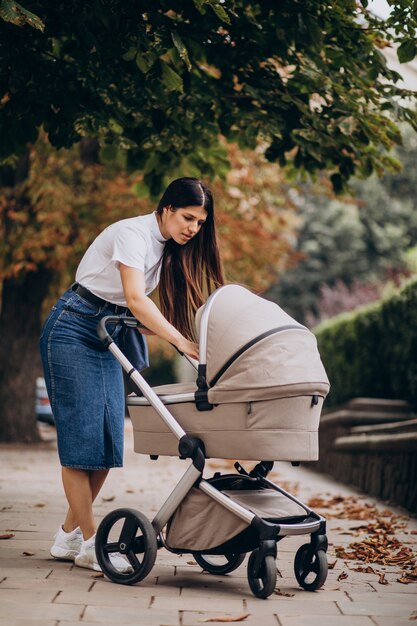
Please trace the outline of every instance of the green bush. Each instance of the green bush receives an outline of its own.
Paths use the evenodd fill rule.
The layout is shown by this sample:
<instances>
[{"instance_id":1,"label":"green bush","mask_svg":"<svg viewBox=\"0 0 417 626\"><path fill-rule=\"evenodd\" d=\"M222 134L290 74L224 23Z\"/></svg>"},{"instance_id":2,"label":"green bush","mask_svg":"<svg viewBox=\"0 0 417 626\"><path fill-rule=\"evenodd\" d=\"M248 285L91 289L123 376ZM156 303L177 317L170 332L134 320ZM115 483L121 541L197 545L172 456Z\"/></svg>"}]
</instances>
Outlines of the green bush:
<instances>
[{"instance_id":1,"label":"green bush","mask_svg":"<svg viewBox=\"0 0 417 626\"><path fill-rule=\"evenodd\" d=\"M328 407L340 404L354 397L376 397L408 400L413 406L417 408L417 280L414 279L392 296L379 302L336 317L318 326L315 330L321 356L331 383L331 390L327 402Z\"/></svg>"}]
</instances>

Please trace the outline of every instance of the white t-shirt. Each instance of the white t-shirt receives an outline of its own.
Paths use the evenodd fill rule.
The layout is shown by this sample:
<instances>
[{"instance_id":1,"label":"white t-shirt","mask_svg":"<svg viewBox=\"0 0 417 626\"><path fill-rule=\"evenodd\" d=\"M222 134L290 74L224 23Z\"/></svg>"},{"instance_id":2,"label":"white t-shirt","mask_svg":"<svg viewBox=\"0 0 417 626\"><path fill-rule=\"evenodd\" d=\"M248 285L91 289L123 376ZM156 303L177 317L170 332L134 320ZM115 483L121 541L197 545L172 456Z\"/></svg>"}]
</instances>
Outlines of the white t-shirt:
<instances>
[{"instance_id":1,"label":"white t-shirt","mask_svg":"<svg viewBox=\"0 0 417 626\"><path fill-rule=\"evenodd\" d=\"M147 295L158 285L160 273L160 262L166 241L161 234L155 213L121 220L107 227L91 244L84 255L78 267L76 274L76 281L95 295L117 305L127 306L123 290L118 264L122 263L127 266L142 270L145 278L145 290Z\"/></svg>"}]
</instances>

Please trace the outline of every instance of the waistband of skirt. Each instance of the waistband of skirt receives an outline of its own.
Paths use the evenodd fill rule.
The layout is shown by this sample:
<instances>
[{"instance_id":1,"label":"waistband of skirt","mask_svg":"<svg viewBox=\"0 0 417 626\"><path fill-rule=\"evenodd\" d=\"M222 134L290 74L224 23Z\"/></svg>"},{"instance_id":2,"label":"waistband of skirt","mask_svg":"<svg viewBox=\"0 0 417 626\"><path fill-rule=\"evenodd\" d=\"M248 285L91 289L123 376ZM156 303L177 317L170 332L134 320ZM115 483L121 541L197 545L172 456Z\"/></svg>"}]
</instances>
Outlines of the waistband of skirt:
<instances>
[{"instance_id":1,"label":"waistband of skirt","mask_svg":"<svg viewBox=\"0 0 417 626\"><path fill-rule=\"evenodd\" d=\"M112 303L95 295L91 291L79 284L80 283L74 282L70 289L92 304L100 308L106 306L108 311L118 315L131 315L131 314L128 308L123 306Z\"/></svg>"}]
</instances>

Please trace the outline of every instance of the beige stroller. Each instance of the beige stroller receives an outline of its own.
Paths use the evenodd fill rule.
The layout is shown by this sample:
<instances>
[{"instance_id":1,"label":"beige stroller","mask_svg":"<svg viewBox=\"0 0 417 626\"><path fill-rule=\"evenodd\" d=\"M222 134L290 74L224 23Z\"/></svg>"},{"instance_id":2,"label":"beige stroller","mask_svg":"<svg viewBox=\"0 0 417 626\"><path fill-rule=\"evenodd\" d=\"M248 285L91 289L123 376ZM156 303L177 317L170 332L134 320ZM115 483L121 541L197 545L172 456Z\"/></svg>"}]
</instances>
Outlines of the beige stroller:
<instances>
[{"instance_id":1,"label":"beige stroller","mask_svg":"<svg viewBox=\"0 0 417 626\"><path fill-rule=\"evenodd\" d=\"M318 428L323 402L329 390L329 383L318 352L315 336L276 305L237 285L227 285L216 290L196 314L196 327L199 339L200 364L193 363L198 371L196 384L173 384L151 388L114 343L106 329L107 324L121 323L139 325L133 317L106 317L98 326L99 335L138 388L138 395L128 395L127 403L134 430L134 450L157 459L160 454L191 459L188 469L152 521L133 509L118 509L106 516L98 527L96 543L97 558L105 574L114 582L132 584L144 579L154 566L158 546L180 554L189 552L203 569L213 574L226 574L237 568L249 552L247 571L249 586L256 597L266 598L275 590L277 542L289 535L310 535L310 542L300 547L295 556L294 569L297 581L304 589L314 591L322 586L327 576L327 544L325 520L296 498L266 478L275 461L310 461L318 459ZM236 473L202 477L206 458L218 458L259 462L249 473L236 461ZM109 555L114 552L125 554L133 570L123 574L114 568Z\"/></svg>"}]
</instances>

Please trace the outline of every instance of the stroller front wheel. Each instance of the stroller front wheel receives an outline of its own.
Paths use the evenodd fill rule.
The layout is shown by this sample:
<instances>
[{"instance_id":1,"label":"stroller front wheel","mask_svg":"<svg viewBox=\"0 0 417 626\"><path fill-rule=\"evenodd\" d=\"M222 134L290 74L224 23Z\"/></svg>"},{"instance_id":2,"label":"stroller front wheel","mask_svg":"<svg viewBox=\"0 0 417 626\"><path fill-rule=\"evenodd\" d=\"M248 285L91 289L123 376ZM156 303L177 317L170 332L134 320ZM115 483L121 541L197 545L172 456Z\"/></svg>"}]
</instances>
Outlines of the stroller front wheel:
<instances>
[{"instance_id":1,"label":"stroller front wheel","mask_svg":"<svg viewBox=\"0 0 417 626\"><path fill-rule=\"evenodd\" d=\"M135 510L122 508L113 511L104 517L97 530L96 537L96 554L98 562L104 574L113 582L131 585L145 578L151 570L155 562L157 553L157 538L152 524L144 514ZM126 567L121 571L119 565L116 569L111 556L116 553L123 555L126 560Z\"/></svg>"},{"instance_id":2,"label":"stroller front wheel","mask_svg":"<svg viewBox=\"0 0 417 626\"><path fill-rule=\"evenodd\" d=\"M221 556L222 559L226 559L226 563L216 562L215 558L213 561L207 555L192 553L195 560L201 568L211 574L218 575L224 575L233 571L239 567L246 557L245 553L241 554L226 554Z\"/></svg>"},{"instance_id":3,"label":"stroller front wheel","mask_svg":"<svg viewBox=\"0 0 417 626\"><path fill-rule=\"evenodd\" d=\"M255 596L265 599L271 595L275 589L276 585L277 573L275 559L272 555L267 555L261 562L260 566L257 569L258 548L252 552L249 558L247 569L248 580L251 590Z\"/></svg>"},{"instance_id":4,"label":"stroller front wheel","mask_svg":"<svg viewBox=\"0 0 417 626\"><path fill-rule=\"evenodd\" d=\"M308 591L314 591L322 587L327 578L328 568L327 556L324 550L315 550L308 544L303 544L298 550L295 556L294 565L294 570L297 581L302 588Z\"/></svg>"}]
</instances>

